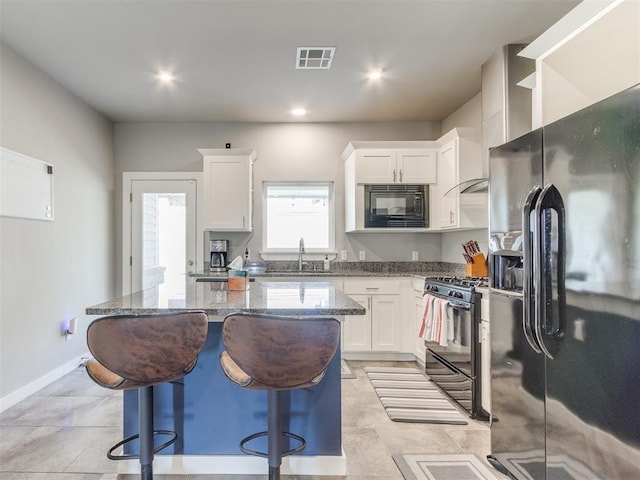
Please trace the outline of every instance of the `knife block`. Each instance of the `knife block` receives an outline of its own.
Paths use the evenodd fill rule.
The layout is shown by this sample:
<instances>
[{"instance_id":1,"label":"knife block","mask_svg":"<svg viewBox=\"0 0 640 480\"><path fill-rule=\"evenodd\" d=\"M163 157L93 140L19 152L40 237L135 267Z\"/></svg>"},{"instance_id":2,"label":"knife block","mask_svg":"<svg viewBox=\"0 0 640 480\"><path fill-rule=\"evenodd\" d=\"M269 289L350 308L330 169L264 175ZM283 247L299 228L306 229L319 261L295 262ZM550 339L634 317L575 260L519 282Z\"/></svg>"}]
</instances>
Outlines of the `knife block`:
<instances>
[{"instance_id":1,"label":"knife block","mask_svg":"<svg viewBox=\"0 0 640 480\"><path fill-rule=\"evenodd\" d=\"M471 256L473 263L466 263L466 276L471 277L488 277L488 269L486 259L484 255L482 253Z\"/></svg>"}]
</instances>

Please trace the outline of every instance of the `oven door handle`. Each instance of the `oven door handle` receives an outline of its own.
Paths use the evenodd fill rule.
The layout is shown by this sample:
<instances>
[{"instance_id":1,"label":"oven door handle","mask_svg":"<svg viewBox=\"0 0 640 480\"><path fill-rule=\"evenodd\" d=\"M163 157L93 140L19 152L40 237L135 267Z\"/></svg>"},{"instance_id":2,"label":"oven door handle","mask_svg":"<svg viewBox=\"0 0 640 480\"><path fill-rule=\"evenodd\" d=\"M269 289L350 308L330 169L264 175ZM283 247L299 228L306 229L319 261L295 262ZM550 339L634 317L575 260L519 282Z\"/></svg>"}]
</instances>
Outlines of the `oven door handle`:
<instances>
[{"instance_id":1,"label":"oven door handle","mask_svg":"<svg viewBox=\"0 0 640 480\"><path fill-rule=\"evenodd\" d=\"M447 301L452 308L459 310L470 311L472 305L466 302L457 301L455 298L436 294L430 291L425 291L422 296L430 295L436 298Z\"/></svg>"},{"instance_id":2,"label":"oven door handle","mask_svg":"<svg viewBox=\"0 0 640 480\"><path fill-rule=\"evenodd\" d=\"M541 354L542 351L537 342L534 334L535 304L536 291L533 284L534 271L533 266L533 252L534 248L532 244L536 235L537 227L536 219L533 219L533 230L532 227L532 213L535 207L536 202L542 190L540 186L536 185L530 191L527 196L523 207L522 216L523 256L523 264L524 269L523 276L523 303L522 326L525 338L530 346L536 353Z\"/></svg>"},{"instance_id":3,"label":"oven door handle","mask_svg":"<svg viewBox=\"0 0 640 480\"><path fill-rule=\"evenodd\" d=\"M466 304L460 304L454 303L450 300L449 299L449 303L453 309L466 311L470 311L471 309L471 305L464 303Z\"/></svg>"}]
</instances>

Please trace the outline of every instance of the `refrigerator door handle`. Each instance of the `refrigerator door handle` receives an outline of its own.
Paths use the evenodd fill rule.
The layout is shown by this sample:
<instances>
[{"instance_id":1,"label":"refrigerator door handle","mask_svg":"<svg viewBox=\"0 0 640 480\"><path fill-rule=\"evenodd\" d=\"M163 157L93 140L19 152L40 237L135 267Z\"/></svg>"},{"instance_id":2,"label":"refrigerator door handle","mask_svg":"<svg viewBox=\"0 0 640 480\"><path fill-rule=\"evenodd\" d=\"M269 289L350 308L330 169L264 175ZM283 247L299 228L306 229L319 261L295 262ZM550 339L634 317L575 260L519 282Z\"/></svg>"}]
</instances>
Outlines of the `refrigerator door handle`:
<instances>
[{"instance_id":1,"label":"refrigerator door handle","mask_svg":"<svg viewBox=\"0 0 640 480\"><path fill-rule=\"evenodd\" d=\"M550 336L556 340L561 340L565 337L566 325L565 265L565 247L566 239L564 202L557 188L552 184L547 184L539 196L535 206L534 261L534 269L538 271L534 278L534 284L538 283L536 299L536 315L534 332L539 345L547 357L553 360L553 355L547 347L544 341L544 335ZM551 211L555 211L557 216L557 232L558 230L556 264L557 312L558 320L556 326L553 325L553 318L548 318L549 306L552 306L553 292L553 280L551 276L550 265L552 261L550 238L551 216ZM550 317L554 317L552 308Z\"/></svg>"},{"instance_id":2,"label":"refrigerator door handle","mask_svg":"<svg viewBox=\"0 0 640 480\"><path fill-rule=\"evenodd\" d=\"M522 326L525 337L531 348L537 353L542 353L541 349L538 345L534 336L533 319L536 313L534 308L536 297L533 282L533 273L532 256L533 252L532 239L531 214L535 207L536 202L542 190L540 186L536 185L531 189L526 198L522 213L523 251L523 305Z\"/></svg>"}]
</instances>

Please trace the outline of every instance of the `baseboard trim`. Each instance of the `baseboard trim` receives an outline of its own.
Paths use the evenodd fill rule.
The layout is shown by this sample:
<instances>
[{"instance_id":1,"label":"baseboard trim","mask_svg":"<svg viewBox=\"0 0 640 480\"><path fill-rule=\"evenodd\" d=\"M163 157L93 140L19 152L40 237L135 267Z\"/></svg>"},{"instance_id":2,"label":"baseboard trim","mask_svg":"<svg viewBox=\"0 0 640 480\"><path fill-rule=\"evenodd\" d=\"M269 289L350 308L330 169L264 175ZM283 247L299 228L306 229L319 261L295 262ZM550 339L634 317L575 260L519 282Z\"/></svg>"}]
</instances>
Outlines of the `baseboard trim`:
<instances>
[{"instance_id":1,"label":"baseboard trim","mask_svg":"<svg viewBox=\"0 0 640 480\"><path fill-rule=\"evenodd\" d=\"M76 368L87 358L91 356L89 351L79 356L54 369L42 376L0 399L0 413L28 397L39 390L45 387L51 383L59 379Z\"/></svg>"},{"instance_id":2,"label":"baseboard trim","mask_svg":"<svg viewBox=\"0 0 640 480\"><path fill-rule=\"evenodd\" d=\"M153 469L155 474L176 475L212 474L231 475L266 475L268 471L267 459L263 458L244 455L156 455L153 462ZM286 475L305 475L346 476L346 457L344 452L339 456L315 456L295 455L282 458L281 474ZM137 474L141 470L137 460L126 460L118 462L118 474Z\"/></svg>"},{"instance_id":3,"label":"baseboard trim","mask_svg":"<svg viewBox=\"0 0 640 480\"><path fill-rule=\"evenodd\" d=\"M374 360L383 361L413 361L417 359L413 353L385 352L341 352L342 358L346 360L369 360L376 361Z\"/></svg>"}]
</instances>

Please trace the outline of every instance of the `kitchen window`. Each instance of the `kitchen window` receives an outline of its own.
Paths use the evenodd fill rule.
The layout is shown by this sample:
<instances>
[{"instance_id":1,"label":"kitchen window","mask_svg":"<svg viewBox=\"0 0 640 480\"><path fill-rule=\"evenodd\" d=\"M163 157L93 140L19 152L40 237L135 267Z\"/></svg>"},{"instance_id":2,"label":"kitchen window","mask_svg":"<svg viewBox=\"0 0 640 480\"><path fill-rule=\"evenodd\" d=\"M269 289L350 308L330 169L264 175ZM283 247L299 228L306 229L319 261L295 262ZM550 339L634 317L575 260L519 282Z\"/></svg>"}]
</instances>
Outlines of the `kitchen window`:
<instances>
[{"instance_id":1,"label":"kitchen window","mask_svg":"<svg viewBox=\"0 0 640 480\"><path fill-rule=\"evenodd\" d=\"M305 252L312 258L314 253L319 254L333 253L334 249L334 211L333 182L263 182L263 253L298 253L300 238L304 239Z\"/></svg>"}]
</instances>

